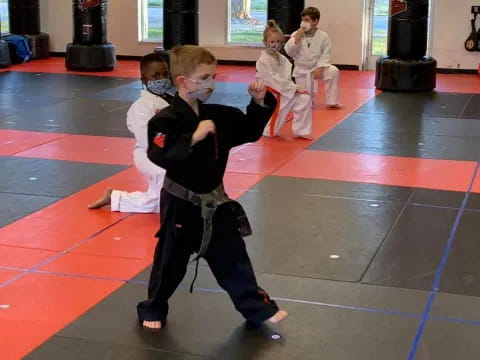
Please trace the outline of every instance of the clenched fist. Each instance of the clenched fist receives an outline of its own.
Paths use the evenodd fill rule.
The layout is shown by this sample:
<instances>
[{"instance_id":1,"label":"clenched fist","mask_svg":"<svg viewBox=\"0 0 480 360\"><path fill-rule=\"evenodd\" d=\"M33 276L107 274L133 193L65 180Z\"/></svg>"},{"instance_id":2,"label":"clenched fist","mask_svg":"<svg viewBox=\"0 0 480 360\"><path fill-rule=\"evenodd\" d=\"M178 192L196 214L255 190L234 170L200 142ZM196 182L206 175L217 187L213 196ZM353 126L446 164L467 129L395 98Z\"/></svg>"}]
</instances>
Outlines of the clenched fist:
<instances>
[{"instance_id":1,"label":"clenched fist","mask_svg":"<svg viewBox=\"0 0 480 360\"><path fill-rule=\"evenodd\" d=\"M203 140L207 137L207 135L211 133L211 134L215 133L215 125L213 121L211 120L204 120L199 123L199 124L197 128L192 137L192 145L193 145Z\"/></svg>"},{"instance_id":2,"label":"clenched fist","mask_svg":"<svg viewBox=\"0 0 480 360\"><path fill-rule=\"evenodd\" d=\"M266 94L266 88L265 86L262 82L256 81L249 85L248 90L249 94L253 97L254 101L258 104L262 104Z\"/></svg>"}]
</instances>

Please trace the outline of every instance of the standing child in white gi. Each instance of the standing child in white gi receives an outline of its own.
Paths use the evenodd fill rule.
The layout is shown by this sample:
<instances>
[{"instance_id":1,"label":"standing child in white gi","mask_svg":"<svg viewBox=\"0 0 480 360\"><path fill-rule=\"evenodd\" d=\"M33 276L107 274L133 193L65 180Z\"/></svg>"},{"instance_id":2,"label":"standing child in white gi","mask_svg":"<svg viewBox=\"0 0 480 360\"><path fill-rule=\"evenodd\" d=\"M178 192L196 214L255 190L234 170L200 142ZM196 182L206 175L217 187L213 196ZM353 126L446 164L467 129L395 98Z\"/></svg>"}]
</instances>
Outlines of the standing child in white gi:
<instances>
[{"instance_id":1,"label":"standing child in white gi","mask_svg":"<svg viewBox=\"0 0 480 360\"><path fill-rule=\"evenodd\" d=\"M320 18L320 13L318 9L313 7L308 7L302 11L301 16L302 20L300 29L293 33L291 37L285 46L285 50L288 55L294 59L295 66L293 75L297 84L311 93L314 99L318 89L318 80L323 80L325 88L327 107L332 108L337 108L341 107L338 97L339 69L331 64L331 53L332 45L329 36L324 32L317 28Z\"/></svg>"},{"instance_id":2,"label":"standing child in white gi","mask_svg":"<svg viewBox=\"0 0 480 360\"><path fill-rule=\"evenodd\" d=\"M161 110L168 106L171 96L166 93L172 87L167 63L163 57L155 52L144 56L140 62L141 80L146 89L142 91L140 98L133 103L127 114L127 127L135 135L136 145L133 154L134 163L139 172L147 178L149 189L145 192L127 192L108 188L99 200L89 205L89 209L96 209L111 204L111 211L141 213L159 213L160 205L160 192L165 174L165 170L151 162L147 156L148 141L147 128L148 122Z\"/></svg>"},{"instance_id":3,"label":"standing child in white gi","mask_svg":"<svg viewBox=\"0 0 480 360\"><path fill-rule=\"evenodd\" d=\"M312 102L311 97L306 90L298 86L293 82L291 77L292 71L292 65L288 59L279 52L282 46L283 40L283 35L281 30L277 25L274 20L269 20L266 28L264 32L264 42L266 49L262 51L261 55L256 64L257 75L257 79L263 82L271 91L277 95L277 109L267 125L264 132L264 136L277 136L280 129L285 122L290 111L294 113L292 128L293 132L296 137L311 140L312 124Z\"/></svg>"}]
</instances>

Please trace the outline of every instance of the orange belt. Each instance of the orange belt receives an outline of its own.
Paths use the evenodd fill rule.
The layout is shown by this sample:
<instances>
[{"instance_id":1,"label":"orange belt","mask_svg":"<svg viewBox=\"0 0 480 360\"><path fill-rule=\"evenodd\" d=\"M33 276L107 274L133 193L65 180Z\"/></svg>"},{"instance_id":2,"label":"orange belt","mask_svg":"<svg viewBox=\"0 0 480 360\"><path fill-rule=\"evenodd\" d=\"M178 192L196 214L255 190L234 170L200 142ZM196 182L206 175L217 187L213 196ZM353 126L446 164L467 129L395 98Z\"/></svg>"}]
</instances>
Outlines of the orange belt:
<instances>
[{"instance_id":1,"label":"orange belt","mask_svg":"<svg viewBox=\"0 0 480 360\"><path fill-rule=\"evenodd\" d=\"M277 101L277 104L270 120L270 128L269 130L272 137L275 135L275 127L280 109L280 97L281 97L279 92L272 88L267 86L267 88L266 89L274 95Z\"/></svg>"}]
</instances>

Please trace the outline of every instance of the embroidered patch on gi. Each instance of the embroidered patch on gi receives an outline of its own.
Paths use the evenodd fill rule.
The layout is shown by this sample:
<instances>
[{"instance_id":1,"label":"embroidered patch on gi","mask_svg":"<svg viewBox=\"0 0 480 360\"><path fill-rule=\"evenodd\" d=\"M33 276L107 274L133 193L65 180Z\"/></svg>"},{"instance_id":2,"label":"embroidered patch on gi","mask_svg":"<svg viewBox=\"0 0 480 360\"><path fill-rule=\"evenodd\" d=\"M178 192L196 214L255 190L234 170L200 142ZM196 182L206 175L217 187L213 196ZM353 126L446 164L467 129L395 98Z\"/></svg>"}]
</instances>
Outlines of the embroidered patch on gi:
<instances>
[{"instance_id":1,"label":"embroidered patch on gi","mask_svg":"<svg viewBox=\"0 0 480 360\"><path fill-rule=\"evenodd\" d=\"M272 303L270 298L268 294L262 289L258 289L257 291L260 295L264 297L263 301L267 304L271 304Z\"/></svg>"},{"instance_id":2,"label":"embroidered patch on gi","mask_svg":"<svg viewBox=\"0 0 480 360\"><path fill-rule=\"evenodd\" d=\"M163 148L165 144L165 140L166 136L162 134L158 134L154 139L154 142L158 147Z\"/></svg>"}]
</instances>

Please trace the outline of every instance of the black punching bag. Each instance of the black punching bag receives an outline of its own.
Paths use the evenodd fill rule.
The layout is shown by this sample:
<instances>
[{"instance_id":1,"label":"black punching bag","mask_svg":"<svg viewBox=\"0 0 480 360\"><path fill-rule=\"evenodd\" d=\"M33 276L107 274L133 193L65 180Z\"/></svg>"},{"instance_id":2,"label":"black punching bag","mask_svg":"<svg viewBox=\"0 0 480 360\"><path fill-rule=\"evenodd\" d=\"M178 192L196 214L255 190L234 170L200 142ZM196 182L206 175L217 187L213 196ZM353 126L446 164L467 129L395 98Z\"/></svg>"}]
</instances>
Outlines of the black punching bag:
<instances>
[{"instance_id":1,"label":"black punching bag","mask_svg":"<svg viewBox=\"0 0 480 360\"><path fill-rule=\"evenodd\" d=\"M108 0L73 0L73 43L67 44L66 59L66 66L68 70L87 71L109 71L114 69L116 65L115 47L111 44L107 42L107 18Z\"/></svg>"},{"instance_id":2,"label":"black punching bag","mask_svg":"<svg viewBox=\"0 0 480 360\"><path fill-rule=\"evenodd\" d=\"M0 68L9 67L7 66L11 65L11 61L9 47L7 42L1 39L1 31L0 33ZM1 13L0 15L0 29L1 27Z\"/></svg>"},{"instance_id":3,"label":"black punching bag","mask_svg":"<svg viewBox=\"0 0 480 360\"><path fill-rule=\"evenodd\" d=\"M387 57L378 58L376 69L376 87L383 90L414 91L423 91L435 89L436 84L436 60L425 56L427 48L428 30L429 0L390 0L390 9Z\"/></svg>"},{"instance_id":4,"label":"black punching bag","mask_svg":"<svg viewBox=\"0 0 480 360\"><path fill-rule=\"evenodd\" d=\"M285 34L291 34L295 31L299 29L301 20L300 16L302 11L305 7L305 0L268 0L268 20L272 19L276 21L279 25L282 30Z\"/></svg>"},{"instance_id":5,"label":"black punching bag","mask_svg":"<svg viewBox=\"0 0 480 360\"><path fill-rule=\"evenodd\" d=\"M90 45L95 44L107 44L107 11L108 1L90 1L90 6L85 6L85 2L81 0L73 0L74 32L73 43L76 44Z\"/></svg>"},{"instance_id":6,"label":"black punching bag","mask_svg":"<svg viewBox=\"0 0 480 360\"><path fill-rule=\"evenodd\" d=\"M428 36L428 30L429 0L408 0L402 3L396 1L392 2L390 12L388 42L388 56L392 58L399 58L409 60L416 60L421 58L426 55Z\"/></svg>"},{"instance_id":7,"label":"black punching bag","mask_svg":"<svg viewBox=\"0 0 480 360\"><path fill-rule=\"evenodd\" d=\"M40 32L40 9L39 0L9 0L8 4L9 10L9 23L10 33L24 36L28 38L31 44L32 58L35 59L48 58L50 54L49 47L49 35Z\"/></svg>"},{"instance_id":8,"label":"black punching bag","mask_svg":"<svg viewBox=\"0 0 480 360\"><path fill-rule=\"evenodd\" d=\"M183 45L187 44L194 45L198 45L199 41L198 29L199 25L199 9L198 0L164 0L164 37L163 41L164 49L168 50L177 45Z\"/></svg>"},{"instance_id":9,"label":"black punching bag","mask_svg":"<svg viewBox=\"0 0 480 360\"><path fill-rule=\"evenodd\" d=\"M40 34L40 19L39 0L9 0L8 6L9 8L9 24L11 34Z\"/></svg>"}]
</instances>

